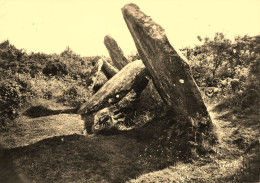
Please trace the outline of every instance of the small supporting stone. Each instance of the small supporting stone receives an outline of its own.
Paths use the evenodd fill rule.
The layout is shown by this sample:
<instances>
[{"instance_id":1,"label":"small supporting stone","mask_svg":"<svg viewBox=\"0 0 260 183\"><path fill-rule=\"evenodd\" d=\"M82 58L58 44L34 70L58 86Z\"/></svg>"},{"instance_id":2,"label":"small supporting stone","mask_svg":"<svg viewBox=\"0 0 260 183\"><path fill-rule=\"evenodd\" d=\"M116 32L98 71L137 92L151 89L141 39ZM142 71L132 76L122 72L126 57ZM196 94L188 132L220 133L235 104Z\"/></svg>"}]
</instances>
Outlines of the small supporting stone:
<instances>
[{"instance_id":1,"label":"small supporting stone","mask_svg":"<svg viewBox=\"0 0 260 183\"><path fill-rule=\"evenodd\" d=\"M93 90L94 87L96 83L102 67L103 67L103 60L101 59L99 59L96 63L94 67L92 72L94 72L94 73L91 78L90 77L92 83L91 84L89 87L89 90Z\"/></svg>"},{"instance_id":2,"label":"small supporting stone","mask_svg":"<svg viewBox=\"0 0 260 183\"><path fill-rule=\"evenodd\" d=\"M108 79L110 79L111 78L119 72L119 70L117 69L105 60L103 60L103 64L102 69L103 72L107 78Z\"/></svg>"},{"instance_id":3,"label":"small supporting stone","mask_svg":"<svg viewBox=\"0 0 260 183\"><path fill-rule=\"evenodd\" d=\"M117 112L117 108L113 106L109 106L111 107L107 107L95 113L94 118L94 122L91 131L93 133L97 133L103 130L109 130L113 128L118 130L125 125L120 124L123 123L125 119L124 115L118 111Z\"/></svg>"}]
</instances>

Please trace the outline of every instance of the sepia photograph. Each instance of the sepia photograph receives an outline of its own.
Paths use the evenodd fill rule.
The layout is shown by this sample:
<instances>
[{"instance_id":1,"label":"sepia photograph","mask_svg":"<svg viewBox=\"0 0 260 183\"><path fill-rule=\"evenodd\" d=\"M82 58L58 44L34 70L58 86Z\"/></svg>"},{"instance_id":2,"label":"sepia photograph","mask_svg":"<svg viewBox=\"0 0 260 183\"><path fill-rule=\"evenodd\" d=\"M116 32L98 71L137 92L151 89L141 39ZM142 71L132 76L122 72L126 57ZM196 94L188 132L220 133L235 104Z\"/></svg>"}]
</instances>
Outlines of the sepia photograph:
<instances>
[{"instance_id":1,"label":"sepia photograph","mask_svg":"<svg viewBox=\"0 0 260 183\"><path fill-rule=\"evenodd\" d=\"M248 182L260 182L260 10L260 0L92 0L0 0L0 183L125 183Z\"/></svg>"}]
</instances>

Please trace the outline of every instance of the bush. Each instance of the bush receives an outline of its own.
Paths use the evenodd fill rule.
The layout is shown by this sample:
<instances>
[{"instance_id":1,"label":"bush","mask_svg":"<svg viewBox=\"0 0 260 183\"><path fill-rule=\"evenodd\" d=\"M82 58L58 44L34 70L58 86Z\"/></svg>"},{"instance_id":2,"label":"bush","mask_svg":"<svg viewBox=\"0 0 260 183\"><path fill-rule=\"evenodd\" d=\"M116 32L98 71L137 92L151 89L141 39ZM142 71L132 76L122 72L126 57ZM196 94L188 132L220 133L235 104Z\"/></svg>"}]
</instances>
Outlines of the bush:
<instances>
[{"instance_id":1,"label":"bush","mask_svg":"<svg viewBox=\"0 0 260 183\"><path fill-rule=\"evenodd\" d=\"M0 44L0 58L4 60L13 61L21 61L25 56L26 58L26 52L25 52L22 50L17 49L17 48L10 44L9 40L7 40L1 43Z\"/></svg>"},{"instance_id":2,"label":"bush","mask_svg":"<svg viewBox=\"0 0 260 183\"><path fill-rule=\"evenodd\" d=\"M93 67L97 61L101 58L100 56L88 57L79 57L81 56L77 54L73 52L73 51L71 48L67 47L58 57L60 62L64 63L67 66L69 74L72 77L76 80L85 80L89 78L91 74Z\"/></svg>"},{"instance_id":3,"label":"bush","mask_svg":"<svg viewBox=\"0 0 260 183\"><path fill-rule=\"evenodd\" d=\"M53 75L51 76L60 75L67 75L68 73L67 67L63 62L62 64L59 60L55 60L54 62L51 61L47 63L47 64L43 70L43 74L48 75Z\"/></svg>"},{"instance_id":4,"label":"bush","mask_svg":"<svg viewBox=\"0 0 260 183\"><path fill-rule=\"evenodd\" d=\"M69 84L69 82L64 81L62 78L51 76L48 77L40 74L35 77L36 78L31 78L30 81L32 88L32 89L37 97L41 98L50 99L60 96L65 91Z\"/></svg>"},{"instance_id":5,"label":"bush","mask_svg":"<svg viewBox=\"0 0 260 183\"><path fill-rule=\"evenodd\" d=\"M260 67L260 36L255 36L251 37L247 35L243 36L244 37L238 36L233 42L229 40L221 33L217 33L213 39L208 38L198 39L203 42L201 45L197 45L193 48L188 47L181 50L187 58L191 66L193 76L199 87L218 87L219 89L218 97L224 98L226 104L242 115L246 111L256 112L259 107L260 79L259 73Z\"/></svg>"},{"instance_id":6,"label":"bush","mask_svg":"<svg viewBox=\"0 0 260 183\"><path fill-rule=\"evenodd\" d=\"M1 122L0 126L5 126L6 124L5 125L6 120L10 119L14 119L16 117L20 114L22 108L29 103L29 102L33 97L33 93L31 89L31 86L29 82L20 78L14 77L14 78L2 80L0 83L0 117L0 122Z\"/></svg>"},{"instance_id":7,"label":"bush","mask_svg":"<svg viewBox=\"0 0 260 183\"><path fill-rule=\"evenodd\" d=\"M69 105L77 108L85 102L91 96L91 92L90 92L86 89L84 87L76 86L78 85L74 85L68 88L68 89L64 91L63 95L58 97L57 101L66 105Z\"/></svg>"}]
</instances>

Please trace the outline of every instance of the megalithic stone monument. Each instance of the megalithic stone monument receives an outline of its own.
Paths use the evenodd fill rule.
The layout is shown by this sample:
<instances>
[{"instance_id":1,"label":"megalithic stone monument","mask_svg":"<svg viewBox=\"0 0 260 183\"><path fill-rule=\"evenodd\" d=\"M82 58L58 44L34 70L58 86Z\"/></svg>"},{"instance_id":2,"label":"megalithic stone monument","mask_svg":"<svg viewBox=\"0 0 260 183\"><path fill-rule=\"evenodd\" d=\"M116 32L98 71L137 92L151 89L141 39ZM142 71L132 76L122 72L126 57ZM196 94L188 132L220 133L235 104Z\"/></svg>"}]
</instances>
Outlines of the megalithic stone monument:
<instances>
[{"instance_id":1,"label":"megalithic stone monument","mask_svg":"<svg viewBox=\"0 0 260 183\"><path fill-rule=\"evenodd\" d=\"M123 16L135 43L140 56L149 73L158 92L167 106L177 114L177 122L185 128L190 134L190 140L202 145L211 144L216 140L215 134L211 132L213 131L213 126L214 126L212 122L199 90L191 74L189 65L183 55L179 51L174 49L169 42L162 27L154 22L151 18L142 12L136 4L127 4L122 9Z\"/></svg>"},{"instance_id":2,"label":"megalithic stone monument","mask_svg":"<svg viewBox=\"0 0 260 183\"><path fill-rule=\"evenodd\" d=\"M123 52L120 47L119 47L117 43L111 36L107 35L104 39L104 43L106 47L113 62L113 63L118 70L120 70L126 65L129 63L128 59L124 56Z\"/></svg>"}]
</instances>

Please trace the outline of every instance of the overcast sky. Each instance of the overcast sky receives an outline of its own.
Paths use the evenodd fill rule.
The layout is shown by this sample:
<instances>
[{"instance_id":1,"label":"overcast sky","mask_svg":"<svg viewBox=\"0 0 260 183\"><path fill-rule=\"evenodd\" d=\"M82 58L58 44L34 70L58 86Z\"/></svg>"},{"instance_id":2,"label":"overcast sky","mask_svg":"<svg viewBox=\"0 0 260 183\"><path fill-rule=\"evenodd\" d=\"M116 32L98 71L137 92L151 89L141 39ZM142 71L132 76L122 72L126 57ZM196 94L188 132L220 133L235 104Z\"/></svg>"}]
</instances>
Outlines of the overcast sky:
<instances>
[{"instance_id":1,"label":"overcast sky","mask_svg":"<svg viewBox=\"0 0 260 183\"><path fill-rule=\"evenodd\" d=\"M167 36L172 45L177 48L199 44L197 36L205 37L206 36L213 37L216 32L223 32L228 37L232 39L237 35L255 35L260 34L260 0L161 0L76 0L0 0L0 40L1 42L7 39L18 48L24 48L29 52L61 53L68 46L77 53L83 56L109 55L103 43L104 36L109 34L115 39L126 55L136 50L134 43L125 23L120 9L126 4L132 2L136 3L144 13L152 17L153 20L164 28Z\"/></svg>"}]
</instances>

